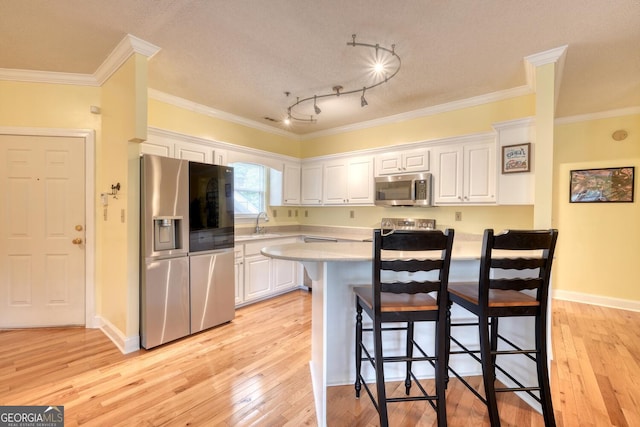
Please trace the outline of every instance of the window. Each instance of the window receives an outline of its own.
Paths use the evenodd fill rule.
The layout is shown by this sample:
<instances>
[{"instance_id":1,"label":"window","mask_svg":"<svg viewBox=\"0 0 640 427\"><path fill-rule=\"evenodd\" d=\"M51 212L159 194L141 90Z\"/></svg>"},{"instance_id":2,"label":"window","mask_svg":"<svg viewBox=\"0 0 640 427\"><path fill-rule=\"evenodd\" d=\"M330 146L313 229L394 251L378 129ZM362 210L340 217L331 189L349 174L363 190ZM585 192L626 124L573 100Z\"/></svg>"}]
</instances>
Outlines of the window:
<instances>
[{"instance_id":1,"label":"window","mask_svg":"<svg viewBox=\"0 0 640 427\"><path fill-rule=\"evenodd\" d=\"M266 169L263 165L249 163L238 162L229 164L234 168L234 210L236 216L254 216L265 210L266 188Z\"/></svg>"}]
</instances>

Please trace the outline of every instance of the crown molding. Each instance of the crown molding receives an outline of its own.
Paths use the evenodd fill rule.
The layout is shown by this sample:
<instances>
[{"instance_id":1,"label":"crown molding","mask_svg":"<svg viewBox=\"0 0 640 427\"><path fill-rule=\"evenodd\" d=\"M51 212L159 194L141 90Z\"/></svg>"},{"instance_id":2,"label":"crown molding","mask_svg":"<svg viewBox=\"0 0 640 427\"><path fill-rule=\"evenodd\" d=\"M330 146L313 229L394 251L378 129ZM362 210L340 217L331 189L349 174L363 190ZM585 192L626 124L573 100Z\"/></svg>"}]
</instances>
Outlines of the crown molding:
<instances>
[{"instance_id":1,"label":"crown molding","mask_svg":"<svg viewBox=\"0 0 640 427\"><path fill-rule=\"evenodd\" d=\"M423 117L481 105L526 95L533 93L527 85L514 88L495 92L474 97L433 106L421 109L377 119L322 131L316 132L300 136L301 140L306 140L326 136L334 135L342 133L374 127L386 124L390 124Z\"/></svg>"},{"instance_id":2,"label":"crown molding","mask_svg":"<svg viewBox=\"0 0 640 427\"><path fill-rule=\"evenodd\" d=\"M552 63L557 63L556 76L556 100L559 89L559 83L561 79L564 67L564 63L566 56L568 45L564 45L559 47L538 53L527 56L524 59L527 84L535 93L536 87L536 74L535 69L537 67Z\"/></svg>"},{"instance_id":3,"label":"crown molding","mask_svg":"<svg viewBox=\"0 0 640 427\"><path fill-rule=\"evenodd\" d=\"M101 86L132 54L137 53L150 58L158 52L160 48L154 45L129 34L127 34L112 51L106 59L93 74L83 74L29 70L13 69L6 69L0 68L0 80L21 81L39 83L62 84L89 86Z\"/></svg>"},{"instance_id":4,"label":"crown molding","mask_svg":"<svg viewBox=\"0 0 640 427\"><path fill-rule=\"evenodd\" d=\"M0 80L17 81L36 83L45 83L64 84L86 86L100 86L93 75L85 74L68 73L58 72L50 72L33 70L9 69L0 68Z\"/></svg>"},{"instance_id":5,"label":"crown molding","mask_svg":"<svg viewBox=\"0 0 640 427\"><path fill-rule=\"evenodd\" d=\"M275 128L253 120L248 119L229 113L219 110L179 97L165 93L155 89L149 88L148 93L149 98L204 115L238 124L266 132L298 140L301 138L297 135L288 131Z\"/></svg>"},{"instance_id":6,"label":"crown molding","mask_svg":"<svg viewBox=\"0 0 640 427\"><path fill-rule=\"evenodd\" d=\"M557 118L553 121L555 125L561 125L581 122L588 121L618 117L630 115L640 115L640 106L632 107L587 114Z\"/></svg>"},{"instance_id":7,"label":"crown molding","mask_svg":"<svg viewBox=\"0 0 640 427\"><path fill-rule=\"evenodd\" d=\"M101 64L93 75L100 86L117 70L121 67L124 62L132 55L136 53L146 56L148 59L154 56L160 49L160 48L150 43L129 34L127 34L112 51L104 62Z\"/></svg>"}]
</instances>

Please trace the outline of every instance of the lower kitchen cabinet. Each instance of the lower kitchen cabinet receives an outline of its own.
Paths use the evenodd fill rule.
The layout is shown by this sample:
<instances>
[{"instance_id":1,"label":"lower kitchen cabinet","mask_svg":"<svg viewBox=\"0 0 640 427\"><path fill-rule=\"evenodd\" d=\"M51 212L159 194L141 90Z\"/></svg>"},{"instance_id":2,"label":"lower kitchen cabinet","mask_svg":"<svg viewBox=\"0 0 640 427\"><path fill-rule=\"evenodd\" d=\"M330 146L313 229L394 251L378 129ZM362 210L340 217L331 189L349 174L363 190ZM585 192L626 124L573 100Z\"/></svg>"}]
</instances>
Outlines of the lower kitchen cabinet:
<instances>
[{"instance_id":1,"label":"lower kitchen cabinet","mask_svg":"<svg viewBox=\"0 0 640 427\"><path fill-rule=\"evenodd\" d=\"M245 272L244 295L244 300L245 302L261 298L270 294L272 289L271 276L271 260L268 258L261 255L253 255L251 256L245 256Z\"/></svg>"},{"instance_id":2,"label":"lower kitchen cabinet","mask_svg":"<svg viewBox=\"0 0 640 427\"><path fill-rule=\"evenodd\" d=\"M244 294L243 296L244 288L244 245L235 245L234 250L234 266L235 288L235 305L241 304L244 300Z\"/></svg>"},{"instance_id":3,"label":"lower kitchen cabinet","mask_svg":"<svg viewBox=\"0 0 640 427\"><path fill-rule=\"evenodd\" d=\"M262 240L241 245L236 245L236 271L242 270L242 277L236 273L236 305L241 305L274 296L290 290L298 286L298 262L268 258L260 254L260 250L266 246L298 242L298 237L287 238ZM239 246L243 246L243 259L239 259Z\"/></svg>"}]
</instances>

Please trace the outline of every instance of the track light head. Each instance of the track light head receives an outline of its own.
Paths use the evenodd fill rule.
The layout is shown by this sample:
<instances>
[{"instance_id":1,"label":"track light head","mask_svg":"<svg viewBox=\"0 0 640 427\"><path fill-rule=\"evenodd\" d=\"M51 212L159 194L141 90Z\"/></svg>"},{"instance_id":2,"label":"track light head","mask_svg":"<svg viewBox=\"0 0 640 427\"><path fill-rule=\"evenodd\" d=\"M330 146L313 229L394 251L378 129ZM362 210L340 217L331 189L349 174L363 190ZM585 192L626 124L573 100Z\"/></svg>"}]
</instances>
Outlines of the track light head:
<instances>
[{"instance_id":1,"label":"track light head","mask_svg":"<svg viewBox=\"0 0 640 427\"><path fill-rule=\"evenodd\" d=\"M364 95L366 90L366 87L364 87L362 91L361 100L361 107L364 107L368 105L368 104L367 100L366 100Z\"/></svg>"},{"instance_id":2,"label":"track light head","mask_svg":"<svg viewBox=\"0 0 640 427\"><path fill-rule=\"evenodd\" d=\"M320 114L321 113L321 109L317 106L316 99L317 98L314 94L314 110L316 114Z\"/></svg>"}]
</instances>

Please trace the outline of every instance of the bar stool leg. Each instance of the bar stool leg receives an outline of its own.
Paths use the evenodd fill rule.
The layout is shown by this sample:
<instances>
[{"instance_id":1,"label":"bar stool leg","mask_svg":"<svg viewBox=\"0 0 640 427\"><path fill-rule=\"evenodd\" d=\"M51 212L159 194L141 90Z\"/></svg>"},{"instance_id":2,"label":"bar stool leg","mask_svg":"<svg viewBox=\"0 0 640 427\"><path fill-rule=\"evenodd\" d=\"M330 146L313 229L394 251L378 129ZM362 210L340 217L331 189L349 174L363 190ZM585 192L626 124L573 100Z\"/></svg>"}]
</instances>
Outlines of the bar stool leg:
<instances>
[{"instance_id":1,"label":"bar stool leg","mask_svg":"<svg viewBox=\"0 0 640 427\"><path fill-rule=\"evenodd\" d=\"M382 326L380 321L374 321L373 331L374 339L375 366L377 395L377 404L381 427L388 427L388 418L386 396L384 373L383 360L382 337Z\"/></svg>"},{"instance_id":2,"label":"bar stool leg","mask_svg":"<svg viewBox=\"0 0 640 427\"><path fill-rule=\"evenodd\" d=\"M449 378L448 370L450 358L450 348L451 346L450 339L445 339L444 347L445 355L445 388L448 388ZM449 300L447 305L445 326L446 330L446 337L451 337L451 312L452 302Z\"/></svg>"},{"instance_id":3,"label":"bar stool leg","mask_svg":"<svg viewBox=\"0 0 640 427\"><path fill-rule=\"evenodd\" d=\"M496 368L495 370L496 362L496 357L497 357L496 353L498 345L498 335L499 317L492 317L490 323L490 332L491 354L491 364L493 368L493 380L495 383L496 377Z\"/></svg>"},{"instance_id":4,"label":"bar stool leg","mask_svg":"<svg viewBox=\"0 0 640 427\"><path fill-rule=\"evenodd\" d=\"M439 320L436 324L436 332L437 336L435 342L435 352L437 359L435 365L437 404L437 415L438 427L447 427L446 406L446 392L448 376L447 346L449 342L448 336L446 333L449 327L448 322Z\"/></svg>"},{"instance_id":5,"label":"bar stool leg","mask_svg":"<svg viewBox=\"0 0 640 427\"><path fill-rule=\"evenodd\" d=\"M541 403L545 425L547 427L556 427L550 387L548 366L546 331L546 322L536 322L535 335L536 333L536 348L539 352L536 355L537 368L539 385L541 389L540 391Z\"/></svg>"},{"instance_id":6,"label":"bar stool leg","mask_svg":"<svg viewBox=\"0 0 640 427\"><path fill-rule=\"evenodd\" d=\"M489 323L489 318L485 315L479 315L479 330L481 357L485 393L490 421L492 427L499 427L500 423L495 388L495 365L492 364L492 356L491 351L492 345L490 340Z\"/></svg>"},{"instance_id":7,"label":"bar stool leg","mask_svg":"<svg viewBox=\"0 0 640 427\"><path fill-rule=\"evenodd\" d=\"M413 357L413 348L414 326L414 322L407 322L406 353L407 360L406 365L405 391L406 395L410 395L411 381L411 377L412 361L409 359Z\"/></svg>"},{"instance_id":8,"label":"bar stool leg","mask_svg":"<svg viewBox=\"0 0 640 427\"><path fill-rule=\"evenodd\" d=\"M354 385L356 394L356 398L360 398L361 386L362 388L360 376L361 374L362 350L362 308L356 300L356 325L355 348L355 360L356 376Z\"/></svg>"}]
</instances>

